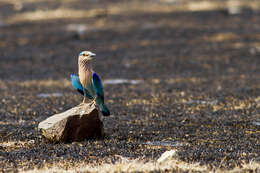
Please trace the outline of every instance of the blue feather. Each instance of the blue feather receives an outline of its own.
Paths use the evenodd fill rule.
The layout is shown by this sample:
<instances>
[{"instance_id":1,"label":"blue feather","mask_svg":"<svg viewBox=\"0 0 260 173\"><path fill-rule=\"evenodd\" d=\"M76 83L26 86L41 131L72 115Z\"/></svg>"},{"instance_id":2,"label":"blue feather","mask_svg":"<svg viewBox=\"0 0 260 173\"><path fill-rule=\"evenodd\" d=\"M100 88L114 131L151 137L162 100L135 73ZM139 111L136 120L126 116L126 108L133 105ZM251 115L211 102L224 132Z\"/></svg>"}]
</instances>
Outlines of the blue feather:
<instances>
[{"instance_id":1,"label":"blue feather","mask_svg":"<svg viewBox=\"0 0 260 173\"><path fill-rule=\"evenodd\" d=\"M84 95L85 92L85 96L90 99L93 99L93 96L90 95L88 91L84 88L83 87L80 82L80 80L78 76L73 74L71 74L71 79L72 85L80 94Z\"/></svg>"},{"instance_id":2,"label":"blue feather","mask_svg":"<svg viewBox=\"0 0 260 173\"><path fill-rule=\"evenodd\" d=\"M101 96L102 98L103 96L103 87L101 81L101 80L98 75L94 72L92 75L92 83L94 87L94 89L97 95Z\"/></svg>"},{"instance_id":3,"label":"blue feather","mask_svg":"<svg viewBox=\"0 0 260 173\"><path fill-rule=\"evenodd\" d=\"M72 86L77 90L83 95L84 95L83 88L80 82L80 80L78 76L73 74L71 74L71 78Z\"/></svg>"},{"instance_id":4,"label":"blue feather","mask_svg":"<svg viewBox=\"0 0 260 173\"><path fill-rule=\"evenodd\" d=\"M78 89L76 90L82 95L84 95L84 92L82 90Z\"/></svg>"},{"instance_id":5,"label":"blue feather","mask_svg":"<svg viewBox=\"0 0 260 173\"><path fill-rule=\"evenodd\" d=\"M96 102L100 110L104 116L109 116L110 114L110 112L106 105L104 103L104 97L103 88L101 80L98 75L94 72L92 75L92 84L96 93L97 97L96 98Z\"/></svg>"},{"instance_id":6,"label":"blue feather","mask_svg":"<svg viewBox=\"0 0 260 173\"><path fill-rule=\"evenodd\" d=\"M81 56L86 52L84 51L80 53L79 56Z\"/></svg>"}]
</instances>

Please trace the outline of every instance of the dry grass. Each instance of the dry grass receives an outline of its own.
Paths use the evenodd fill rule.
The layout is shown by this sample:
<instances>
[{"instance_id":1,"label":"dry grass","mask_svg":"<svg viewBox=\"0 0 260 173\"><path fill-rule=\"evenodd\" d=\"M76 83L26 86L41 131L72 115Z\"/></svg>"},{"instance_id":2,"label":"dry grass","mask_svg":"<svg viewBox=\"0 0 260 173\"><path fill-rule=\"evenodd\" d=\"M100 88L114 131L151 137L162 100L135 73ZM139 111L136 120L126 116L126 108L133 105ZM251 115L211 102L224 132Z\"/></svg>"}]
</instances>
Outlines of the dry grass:
<instances>
[{"instance_id":1,"label":"dry grass","mask_svg":"<svg viewBox=\"0 0 260 173\"><path fill-rule=\"evenodd\" d=\"M239 35L235 34L230 32L231 33L220 33L214 34L205 38L203 38L207 41L216 42L220 42L236 40L239 38Z\"/></svg>"},{"instance_id":2,"label":"dry grass","mask_svg":"<svg viewBox=\"0 0 260 173\"><path fill-rule=\"evenodd\" d=\"M57 166L57 167L38 169L36 169L28 171L23 171L27 173L38 172L38 173L45 172L96 172L103 173L110 172L108 173L119 172L140 172L161 171L166 171L166 170L170 171L174 170L185 171L194 171L205 172L209 169L205 166L200 166L199 163L190 164L179 160L177 159L172 159L162 163L159 163L155 161L144 162L144 161L136 159L137 160L129 160L126 158L121 158L121 161L118 162L114 164L103 164L99 166L96 166L86 165L83 163L79 164L78 168L74 168L66 170L62 169Z\"/></svg>"},{"instance_id":3,"label":"dry grass","mask_svg":"<svg viewBox=\"0 0 260 173\"><path fill-rule=\"evenodd\" d=\"M146 162L137 159L133 160L129 160L126 158L121 157L121 161L119 161L114 164L103 164L98 166L88 165L81 163L78 164L78 167L74 168L64 169L60 168L59 165L49 168L47 166L41 169L37 169L25 171L19 170L25 173L30 173L37 172L35 173L52 172L57 172L55 173L64 172L82 172L105 173L110 172L108 173L121 172L147 172L160 171L164 172L165 171L177 171L200 172L218 172L216 173L225 172L246 172L251 171L258 172L260 167L260 163L253 161L244 164L239 167L236 167L230 170L220 168L216 168L213 170L208 167L204 165L200 165L199 163L188 163L181 161L177 158L173 158L162 163L158 163L157 161L152 161Z\"/></svg>"},{"instance_id":4,"label":"dry grass","mask_svg":"<svg viewBox=\"0 0 260 173\"><path fill-rule=\"evenodd\" d=\"M62 8L58 9L45 11L38 10L38 11L22 13L22 14L15 15L10 18L9 17L8 23L22 22L25 21L31 21L50 20L57 19L82 18L97 17L95 16L105 15L106 11L101 9L87 10L89 11L83 10L77 10Z\"/></svg>"},{"instance_id":5,"label":"dry grass","mask_svg":"<svg viewBox=\"0 0 260 173\"><path fill-rule=\"evenodd\" d=\"M104 9L102 8L98 9L84 10L76 9L62 8L51 10L47 10L43 11L39 10L30 12L26 12L14 15L8 18L6 22L11 23L31 21L51 20L58 19L62 19L89 18L98 16L123 14L127 15L130 13L167 13L175 11L206 11L224 9L236 8L243 7L247 7L257 11L260 7L260 3L257 1L248 1L230 0L223 3L223 1L212 1L190 2L180 3L172 5L162 3L160 4L156 3L148 5L144 2L133 2L123 3L119 5L111 5ZM10 1L14 4L19 4L18 1ZM26 3L27 1L23 2Z\"/></svg>"},{"instance_id":6,"label":"dry grass","mask_svg":"<svg viewBox=\"0 0 260 173\"><path fill-rule=\"evenodd\" d=\"M95 153L97 148L110 157L115 157L114 153L103 149L102 151L102 144L95 148L87 148L82 144L85 147L77 147L84 153L80 155L86 161L79 160L69 153L74 147L64 147L65 144L60 146L54 146L53 153L49 151L50 157L49 161L40 162L42 158L38 158L38 153L25 151L26 157L19 157L13 152L7 154L15 157L15 162L19 162L17 167L11 167L21 172L131 172L172 171L224 172L228 171L233 172L250 171L259 171L260 164L253 159L254 155L258 156L258 145L257 141L259 132L258 125L252 125L250 118L253 120L259 118L258 111L252 112L253 116L250 111L260 108L260 97L256 95L260 86L256 81L251 84L247 84L248 81L257 77L246 76L245 79L234 72L232 72L230 76L228 72L222 77L218 77L214 83L210 82L211 77L207 72L204 76L196 77L196 68L194 76L185 78L181 77L186 71L177 72L176 77L172 78L172 75L167 76L167 81L163 78L156 78L145 80L144 85L152 84L145 94L139 97L130 94L136 90L141 92L140 87L125 89L129 86L111 87L110 91L119 89L120 93L113 94L108 102L120 116L115 116L110 119L111 125L111 133L118 130L115 122L123 122L125 126L119 125L121 132L118 134L113 134L111 138L124 138L126 135L126 144L130 143L130 145L139 148L138 143L135 143L135 136L146 133L137 131L143 129L152 131L147 138L148 140L152 136L156 135L156 140L164 140L170 136L177 141L182 141L178 134L183 134L184 143L194 147L193 150L189 151L190 155L185 154L185 159L190 158L193 160L201 160L204 164L206 159L205 155L196 157L194 153L202 147L208 148L207 142L210 143L212 151L222 154L219 150L218 146L213 146L219 137L225 137L230 134L230 140L237 142L238 149L235 151L231 150L233 146L227 140L227 146L221 145L225 142L217 141L221 144L220 149L224 148L223 155L238 154L239 156L233 159L246 159L240 156L241 152L248 152L247 160L253 160L247 164L240 161L233 161L238 164L242 163L240 167L236 167L231 170L199 164L200 163L184 162L177 158L173 158L164 162L160 163L148 157L149 161L142 159L143 151L148 153L160 147L146 145L142 148L142 152L134 148L132 152L122 147L118 154L122 151L125 153L135 153L133 157L138 159L121 158L116 163L104 162L99 165L93 163L95 160L91 158L91 154ZM5 96L2 102L5 110L2 114L11 119L0 122L3 127L10 127L12 134L7 138L5 134L1 136L6 138L5 142L0 143L0 147L7 152L17 149L22 153L24 148L29 147L34 148L38 144L29 139L39 137L35 130L31 128L31 124L35 123L42 118L55 112L61 111L60 107L64 109L74 104L79 96L75 94L76 97L70 93L61 99L40 98L35 104L34 101L38 93L44 91L48 94L60 90L63 94L72 89L70 80L60 80L41 80L13 81L8 81L0 80L0 89ZM58 9L27 11L20 11L20 14L15 14L6 19L6 22L11 23L21 22L66 19L91 18L106 15L120 15L125 16L130 14L141 13L155 14L160 13L164 14L179 11L204 11L234 8L242 6L248 7L254 9L259 9L260 5L259 1L237 1L233 0L221 1L216 1L212 0L195 2L186 2L178 3L173 5L165 3L152 3L148 5L143 1L135 2L131 1L115 6L107 6L106 9L97 8L88 10L76 9L72 9L69 4L78 0L62 0L68 5L65 7L58 7ZM228 32L219 31L208 35L197 36L191 37L193 44L206 41L212 43L229 43L225 46L234 46L238 48L254 47L253 52L258 53L259 41L253 38L259 39L260 36L248 29L238 35L232 30ZM158 36L159 40L152 40L140 38L140 41L133 40L124 41L121 37L117 41L121 44L106 45L114 51L133 48L136 43L139 47L162 46L157 48L168 48L163 46L171 45L174 39L161 37L159 30L155 24L145 23L150 21L145 19L140 29L150 29L156 33L158 29ZM207 67L210 72L215 72L219 75L224 75L217 70L213 70L216 64L219 70L225 70L220 61L226 60L224 56L230 57L230 52L221 52L221 46L218 50L222 53L215 56L214 52L207 55L207 52L201 54L201 49L197 49L184 40L180 39L181 43L185 43L196 54L188 54L191 58L186 61L196 67L193 60L198 60L200 66L204 67L203 62L209 62ZM102 20L95 20L94 30L98 30L105 26L108 28L112 26L119 30L124 27L133 26L132 31L140 23L131 21L120 24L116 21ZM159 22L158 26L162 27L166 26L184 26L193 29L203 25L196 25L196 19L184 23L183 20L169 20L162 17ZM204 121L204 113L209 113L212 119L229 130L222 136L222 130L217 126L213 126L213 120L207 128L202 127L193 133L193 126L198 128L200 124L196 118L200 118ZM166 104L175 111L172 112L177 114L176 118L166 126L166 121L171 121L170 116L164 116L171 113L168 108L164 110L164 108L158 110L162 112L163 116L154 117L151 122L149 118L143 116L151 110L156 112L160 105ZM230 80L240 84L238 89L249 88L250 90L245 93L241 93L232 86L229 92L225 92L225 86L229 86L224 82ZM26 6L26 3L37 3L40 1L26 0L0 0L0 2L12 3L19 9L21 4ZM247 57L237 57L237 58L233 65L228 66L237 69L240 73L240 66L236 62L243 62L249 66L248 62L243 60ZM64 149L72 149L67 152L68 157L63 160L53 155ZM129 60L130 64L141 70L141 60L136 57ZM245 132L242 137L237 138L237 134L231 135L233 126L238 131L241 127ZM17 38L18 45L21 46L29 44L31 39ZM153 98L147 99L146 95L154 93L162 88L162 94ZM163 134L168 127L174 127L173 132L181 132L179 133L170 133L158 138L159 134ZM128 113L127 111L132 111L132 107L139 111L145 113L139 117L132 112ZM40 144L44 151L48 151L53 147L47 144L41 143ZM137 135L130 134L128 129L133 123L138 128L132 132ZM76 41L70 40L72 43L77 42L78 46L87 46L83 40ZM9 47L8 39L4 42L0 40L0 47ZM127 109L119 109L118 100L128 106ZM237 122L234 122L227 118L233 114L238 117ZM247 115L247 111L251 113L248 116L248 126L243 124L245 115ZM55 44L60 44L62 38L57 33ZM20 136L15 136L14 133L17 133L17 127L23 129ZM186 37L185 34L194 30L187 30L183 27L184 34L179 37ZM212 116L211 113L220 110L217 118ZM33 162L30 158L34 158L44 165L41 165ZM214 95L218 92L223 95L224 102L221 101L222 97ZM129 120L124 120L124 114L130 114ZM205 130L205 134L214 137L205 139L203 130ZM19 89L21 96L11 92ZM221 160L222 155L216 155L215 160ZM249 41L243 41L247 38L247 34L251 34ZM144 52L147 50L139 50L142 52L150 56L149 52ZM70 165L71 160L76 162L75 166ZM202 94L197 88L205 89ZM121 58L115 59L115 62L121 62ZM53 50L53 46L51 42L49 50ZM135 54L125 54L130 58ZM156 150L156 154L161 154L160 150ZM32 170L28 170L28 166L33 166ZM9 163L3 162L6 168ZM204 86L212 86L211 90ZM151 126L157 122L159 126ZM6 70L9 64L4 64ZM198 59L196 57L198 52L200 53ZM241 51L241 55L248 55ZM252 62L256 61L252 55ZM116 140L116 144L123 141ZM234 81L236 76L239 82ZM240 95L248 97L239 98ZM234 26L239 22L234 21ZM88 29L86 24L83 29ZM18 52L23 48L18 47ZM175 128L176 123L180 128ZM134 32L129 34L135 34L140 32ZM184 69L188 71L186 66L184 65ZM26 135L26 133L32 133L32 135ZM234 95L228 94L233 91ZM239 34L242 30L238 28ZM206 92L210 93L209 98ZM28 141L21 141L28 138ZM113 140L108 139L108 143ZM17 117L20 116L21 122ZM18 74L15 79L19 78ZM161 127L166 129L160 130ZM14 137L18 138L13 141ZM180 41L176 38L176 42ZM241 69L241 73L245 71ZM5 131L9 135L8 130ZM84 24L84 21L79 22ZM103 50L100 47L99 51ZM245 73L248 75L252 73ZM41 167L40 170L37 166ZM78 26L73 28L79 28ZM199 44L194 46L200 46ZM188 89L184 88L188 86ZM242 142L243 137L245 138Z\"/></svg>"},{"instance_id":7,"label":"dry grass","mask_svg":"<svg viewBox=\"0 0 260 173\"><path fill-rule=\"evenodd\" d=\"M36 86L41 87L70 87L71 85L71 81L67 80L68 79L60 80L54 80L48 79L50 80L29 80L22 82L16 82L12 81L15 83L18 83L19 86L27 88L28 87Z\"/></svg>"}]
</instances>

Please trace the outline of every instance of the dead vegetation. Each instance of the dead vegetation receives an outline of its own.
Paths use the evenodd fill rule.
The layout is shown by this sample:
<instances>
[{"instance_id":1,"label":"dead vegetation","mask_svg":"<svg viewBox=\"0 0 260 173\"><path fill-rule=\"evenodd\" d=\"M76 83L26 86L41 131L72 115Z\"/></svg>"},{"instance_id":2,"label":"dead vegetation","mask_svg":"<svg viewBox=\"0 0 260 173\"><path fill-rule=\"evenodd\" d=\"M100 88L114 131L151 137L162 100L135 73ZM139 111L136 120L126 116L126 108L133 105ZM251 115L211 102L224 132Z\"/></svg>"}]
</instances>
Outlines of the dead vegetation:
<instances>
[{"instance_id":1,"label":"dead vegetation","mask_svg":"<svg viewBox=\"0 0 260 173\"><path fill-rule=\"evenodd\" d=\"M260 50L259 23L259 2L234 0L224 1L173 1L167 0L149 1L102 1L64 0L52 1L48 0L34 1L30 0L14 1L0 0L0 121L0 170L4 172L10 171L29 172L159 172L189 172L225 172L223 171L238 172L259 171L260 104L259 57ZM78 104L82 98L72 88L69 80L70 74L77 72L77 54L86 48L98 54L94 68L104 80L105 98L112 113L111 117L105 119L105 129L106 135L103 140L95 139L81 142L52 144L46 141L37 129L39 122L54 114L64 111ZM177 150L177 155L162 163L157 161L164 152L169 150Z\"/></svg>"}]
</instances>

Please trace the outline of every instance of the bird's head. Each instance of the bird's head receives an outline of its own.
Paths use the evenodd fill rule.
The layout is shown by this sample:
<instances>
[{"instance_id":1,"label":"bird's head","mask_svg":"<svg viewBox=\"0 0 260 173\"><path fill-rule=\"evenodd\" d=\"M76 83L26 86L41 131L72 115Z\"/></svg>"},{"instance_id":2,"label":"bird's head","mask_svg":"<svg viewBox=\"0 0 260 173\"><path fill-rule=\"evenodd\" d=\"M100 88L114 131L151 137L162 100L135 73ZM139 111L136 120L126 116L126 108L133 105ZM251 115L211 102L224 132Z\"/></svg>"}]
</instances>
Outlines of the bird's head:
<instances>
[{"instance_id":1,"label":"bird's head","mask_svg":"<svg viewBox=\"0 0 260 173\"><path fill-rule=\"evenodd\" d=\"M96 54L89 51L84 51L79 54L79 59L86 60L92 60L92 58L96 56Z\"/></svg>"}]
</instances>

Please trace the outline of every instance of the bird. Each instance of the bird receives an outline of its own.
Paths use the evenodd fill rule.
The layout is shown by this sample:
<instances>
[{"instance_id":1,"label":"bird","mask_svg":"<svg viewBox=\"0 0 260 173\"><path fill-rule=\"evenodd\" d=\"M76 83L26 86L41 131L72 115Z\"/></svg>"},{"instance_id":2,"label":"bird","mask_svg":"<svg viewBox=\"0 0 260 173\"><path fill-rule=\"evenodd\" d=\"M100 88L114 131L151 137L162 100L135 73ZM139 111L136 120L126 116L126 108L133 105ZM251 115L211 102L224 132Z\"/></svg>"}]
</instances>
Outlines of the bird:
<instances>
[{"instance_id":1,"label":"bird","mask_svg":"<svg viewBox=\"0 0 260 173\"><path fill-rule=\"evenodd\" d=\"M102 113L105 116L109 116L110 112L107 106L105 105L104 100L104 95L102 83L100 78L97 73L93 71L92 66L92 60L96 55L96 54L89 51L84 51L79 54L78 59L78 76L74 74L71 74L71 80L73 88L75 88L82 96L83 94L83 99L82 104L83 104L87 103L87 99L88 99L97 105L99 109Z\"/></svg>"}]
</instances>

